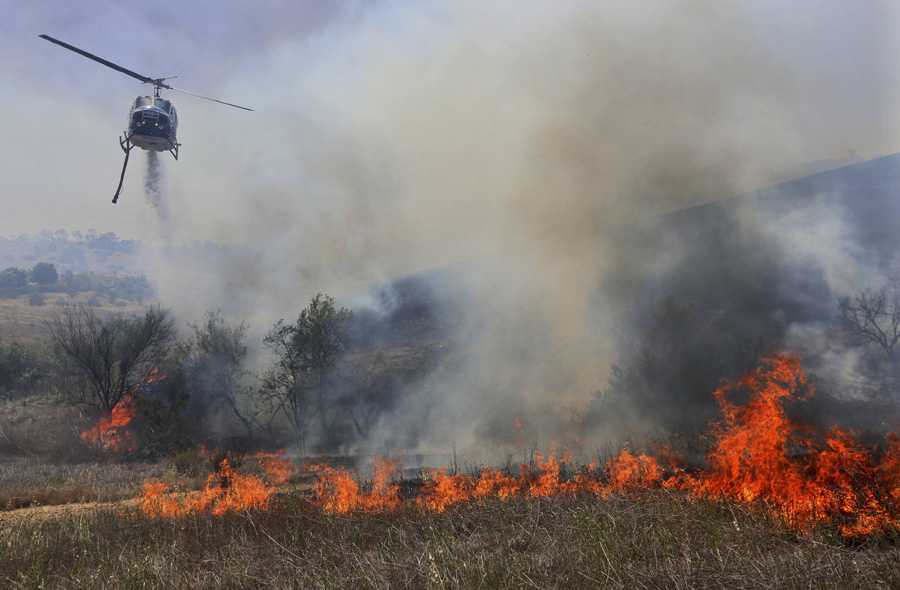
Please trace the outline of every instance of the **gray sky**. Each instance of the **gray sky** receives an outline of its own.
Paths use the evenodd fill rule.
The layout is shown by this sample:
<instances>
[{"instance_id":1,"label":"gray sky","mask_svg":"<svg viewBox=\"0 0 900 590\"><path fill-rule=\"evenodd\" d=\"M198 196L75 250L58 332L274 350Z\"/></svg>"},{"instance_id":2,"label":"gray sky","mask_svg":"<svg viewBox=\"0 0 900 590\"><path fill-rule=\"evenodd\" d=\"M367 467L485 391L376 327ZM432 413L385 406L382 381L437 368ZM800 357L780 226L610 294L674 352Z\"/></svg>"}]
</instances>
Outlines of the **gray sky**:
<instances>
[{"instance_id":1,"label":"gray sky","mask_svg":"<svg viewBox=\"0 0 900 590\"><path fill-rule=\"evenodd\" d=\"M617 146L634 149L622 136L637 138L655 128L659 136L703 138L691 130L704 115L744 122L728 130L733 138L746 133L749 152L759 148L771 134L771 161L748 173L751 185L765 172L805 160L840 156L853 146L866 156L897 151L896 47L888 46L900 22L886 0L800 2L581 2L285 1L237 2L4 0L0 37L0 95L6 130L0 151L1 236L55 229L113 231L126 238L154 239L159 231L142 189L144 153L134 152L120 204L110 204L124 157L117 144L131 100L150 89L128 77L37 38L43 32L148 76L179 76L172 85L257 109L251 114L170 91L180 115L181 160L164 159L166 190L172 213L172 240L260 240L284 235L286 226L317 241L316 249L361 247L385 233L378 257L398 257L412 249L434 250L485 222L503 223L533 202L526 188L509 189L507 177L534 166L530 158L566 136L578 135L582 119L592 132L565 150L584 151L579 141L605 146L587 157L614 160ZM678 96L719 85L735 97L718 110L716 91L698 97L712 108L683 106ZM695 159L738 157L743 138L719 149L701 150ZM650 168L672 150L663 142L661 151L632 154ZM674 69L684 81L641 87L647 79L663 79ZM557 193L568 185L544 177L536 184ZM423 230L398 234L397 219L421 225ZM635 87L634 95L608 84L609 78ZM685 115L676 125L652 120L655 111L671 121ZM612 76L608 72L633 68L644 74ZM558 195L553 206L567 208L567 195ZM398 263L397 268L430 265L424 261ZM636 117L624 111L640 102ZM518 197L495 197L512 190ZM630 209L622 218L642 215Z\"/></svg>"}]
</instances>

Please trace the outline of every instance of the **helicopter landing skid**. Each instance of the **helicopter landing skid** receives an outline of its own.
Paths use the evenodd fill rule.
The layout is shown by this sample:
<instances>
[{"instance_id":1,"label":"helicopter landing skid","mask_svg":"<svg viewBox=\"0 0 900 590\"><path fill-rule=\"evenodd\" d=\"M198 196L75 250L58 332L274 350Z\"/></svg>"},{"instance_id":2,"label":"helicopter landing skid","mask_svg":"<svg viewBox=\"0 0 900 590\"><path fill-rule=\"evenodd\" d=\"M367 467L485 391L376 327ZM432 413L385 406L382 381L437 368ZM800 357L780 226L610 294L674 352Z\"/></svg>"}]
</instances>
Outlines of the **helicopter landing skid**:
<instances>
[{"instance_id":1,"label":"helicopter landing skid","mask_svg":"<svg viewBox=\"0 0 900 590\"><path fill-rule=\"evenodd\" d=\"M121 194L126 170L131 150L138 146L131 142L131 135L124 138L120 138L120 146L125 153L125 157L118 187L112 201L113 205L117 203L118 199ZM171 146L168 150L177 161L178 158L178 149L181 144L173 142L170 139L169 144Z\"/></svg>"},{"instance_id":2,"label":"helicopter landing skid","mask_svg":"<svg viewBox=\"0 0 900 590\"><path fill-rule=\"evenodd\" d=\"M115 194L112 200L112 204L116 204L118 199L121 194L126 170L129 158L130 152L135 146L130 141L130 136L120 140L120 145L125 153L125 158L119 183Z\"/></svg>"},{"instance_id":3,"label":"helicopter landing skid","mask_svg":"<svg viewBox=\"0 0 900 590\"><path fill-rule=\"evenodd\" d=\"M181 144L167 137L163 138L133 133L123 138L120 137L120 145L124 152L127 152L134 147L139 147L145 150L158 152L167 151L172 154L175 160L178 160L179 150ZM139 138L135 143L131 140L135 137ZM165 143L161 142L164 138Z\"/></svg>"}]
</instances>

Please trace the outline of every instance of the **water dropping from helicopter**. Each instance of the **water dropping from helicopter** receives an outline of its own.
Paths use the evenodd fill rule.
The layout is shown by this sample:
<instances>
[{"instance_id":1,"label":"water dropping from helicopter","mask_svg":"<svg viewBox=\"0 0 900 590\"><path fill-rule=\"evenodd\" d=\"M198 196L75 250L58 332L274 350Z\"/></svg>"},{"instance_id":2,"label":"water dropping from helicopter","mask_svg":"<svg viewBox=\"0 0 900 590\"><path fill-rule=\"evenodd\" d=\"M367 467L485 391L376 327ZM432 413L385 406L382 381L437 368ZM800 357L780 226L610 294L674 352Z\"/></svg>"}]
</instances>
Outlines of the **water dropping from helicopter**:
<instances>
[{"instance_id":1,"label":"water dropping from helicopter","mask_svg":"<svg viewBox=\"0 0 900 590\"><path fill-rule=\"evenodd\" d=\"M169 206L163 175L163 168L156 151L148 151L144 183L144 189L146 200L156 211L160 235L164 243L168 243L170 231Z\"/></svg>"}]
</instances>

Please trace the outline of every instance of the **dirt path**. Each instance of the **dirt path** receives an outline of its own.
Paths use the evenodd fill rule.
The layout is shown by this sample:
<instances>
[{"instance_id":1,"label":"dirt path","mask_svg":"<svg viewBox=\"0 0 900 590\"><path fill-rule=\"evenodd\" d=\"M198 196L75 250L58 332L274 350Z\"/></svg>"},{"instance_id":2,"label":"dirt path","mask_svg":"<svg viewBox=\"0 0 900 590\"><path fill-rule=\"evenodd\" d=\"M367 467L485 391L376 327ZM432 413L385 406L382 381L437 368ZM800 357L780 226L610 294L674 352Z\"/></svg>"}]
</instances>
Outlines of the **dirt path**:
<instances>
[{"instance_id":1,"label":"dirt path","mask_svg":"<svg viewBox=\"0 0 900 590\"><path fill-rule=\"evenodd\" d=\"M0 511L0 523L10 523L25 519L41 520L88 513L113 508L125 509L134 507L139 499L131 498L124 500L105 502L72 503L68 504L41 506L34 506L7 511Z\"/></svg>"}]
</instances>

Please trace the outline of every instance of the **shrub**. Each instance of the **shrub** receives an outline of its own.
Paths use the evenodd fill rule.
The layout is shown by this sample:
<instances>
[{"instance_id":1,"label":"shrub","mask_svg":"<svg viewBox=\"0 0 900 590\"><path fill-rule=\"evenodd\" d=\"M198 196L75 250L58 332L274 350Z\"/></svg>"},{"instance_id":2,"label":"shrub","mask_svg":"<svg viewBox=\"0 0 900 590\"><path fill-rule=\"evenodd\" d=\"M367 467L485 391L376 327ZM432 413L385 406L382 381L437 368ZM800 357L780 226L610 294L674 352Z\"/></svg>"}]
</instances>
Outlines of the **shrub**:
<instances>
[{"instance_id":1,"label":"shrub","mask_svg":"<svg viewBox=\"0 0 900 590\"><path fill-rule=\"evenodd\" d=\"M45 295L41 292L34 292L29 295L29 306L45 306Z\"/></svg>"}]
</instances>

